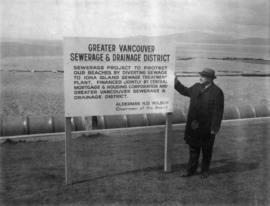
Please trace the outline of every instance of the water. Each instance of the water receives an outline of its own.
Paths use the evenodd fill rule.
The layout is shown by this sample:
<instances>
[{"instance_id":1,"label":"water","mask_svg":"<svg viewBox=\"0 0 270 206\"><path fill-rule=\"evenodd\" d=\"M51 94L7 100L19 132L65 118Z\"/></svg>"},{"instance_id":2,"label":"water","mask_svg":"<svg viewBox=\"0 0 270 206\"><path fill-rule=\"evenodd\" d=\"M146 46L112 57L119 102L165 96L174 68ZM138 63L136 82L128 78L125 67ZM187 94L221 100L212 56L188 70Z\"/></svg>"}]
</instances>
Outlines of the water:
<instances>
[{"instance_id":1,"label":"water","mask_svg":"<svg viewBox=\"0 0 270 206\"><path fill-rule=\"evenodd\" d=\"M225 102L225 106L236 105L236 106L247 105L252 104L250 105L254 105L269 104L270 107L270 77L249 77L233 76L235 77L227 76L218 77L214 82L223 90L224 94ZM189 98L183 96L175 92L174 105L174 109L182 109L186 110L188 106L189 102ZM197 77L181 77L177 79L179 79L182 83L188 87L192 85L200 79Z\"/></svg>"},{"instance_id":2,"label":"water","mask_svg":"<svg viewBox=\"0 0 270 206\"><path fill-rule=\"evenodd\" d=\"M211 44L187 44L181 43L183 44L177 44L176 49L176 72L196 72L200 71L205 67L213 67L216 71L221 72L227 71L242 72L256 72L258 71L265 72L269 71L269 65L261 64L255 59L263 59L270 60L270 46L239 45ZM40 71L53 70L63 70L63 63L62 56L26 56L22 57L6 57L1 59L1 70L36 70ZM225 58L223 57L244 58L253 58L255 64L248 63L236 61L230 61L207 59L210 58ZM190 60L177 60L180 58L186 58L190 57L194 58Z\"/></svg>"},{"instance_id":3,"label":"water","mask_svg":"<svg viewBox=\"0 0 270 206\"><path fill-rule=\"evenodd\" d=\"M270 46L241 45L209 44L177 44L176 53L176 72L196 72L200 71L205 67L209 67L213 68L218 72L270 72L270 65L262 64L259 59L270 60ZM224 57L239 58L248 58L252 59L253 63L250 63L232 60L232 61L225 60L221 60L209 59L210 58L226 58ZM191 57L193 59L187 60L180 60L178 59Z\"/></svg>"},{"instance_id":4,"label":"water","mask_svg":"<svg viewBox=\"0 0 270 206\"><path fill-rule=\"evenodd\" d=\"M270 73L270 64L263 64L259 59L270 60L270 47L268 46L242 45L204 44L177 44L176 55L177 59L192 57L190 60L176 60L176 72L199 72L205 67L210 67L215 69L217 73L232 72L255 72ZM246 77L238 76L234 77L228 76L227 77L219 76L215 81L217 85L221 87L224 93L225 99L225 105L245 105L250 104L254 105L261 104L270 104L270 77ZM175 109L180 109L187 108L189 103L189 99L180 95L175 92ZM179 79L185 86L190 86L198 81L198 77L180 77ZM223 57L242 58L249 58L253 59L251 63L233 60L234 61L207 59L210 58L225 58Z\"/></svg>"},{"instance_id":5,"label":"water","mask_svg":"<svg viewBox=\"0 0 270 206\"><path fill-rule=\"evenodd\" d=\"M13 73L7 72L1 72L1 80L6 81L1 87L1 96L5 100L0 102L0 114L9 115L53 115L58 114L63 115L64 108L63 77L63 73L43 73L17 72ZM257 59L263 59L270 60L269 50L269 46L231 45L199 44L178 44L176 50L176 58L192 57L194 59L188 60L176 60L176 72L199 72L205 67L213 67L218 73L225 72L270 72L270 64L262 64ZM214 81L223 89L225 98L225 105L238 105L270 103L270 77L229 77L220 76ZM22 70L30 70L48 71L63 70L62 56L42 57L30 57L6 57L1 59L1 70L13 70L17 71ZM175 92L174 105L175 109L183 109L187 107L189 103L189 99L180 95ZM212 57L219 58L229 57L246 58L254 58L253 63L242 62L238 61L230 61L207 59ZM181 82L187 86L190 86L198 81L198 77L180 77Z\"/></svg>"},{"instance_id":6,"label":"water","mask_svg":"<svg viewBox=\"0 0 270 206\"><path fill-rule=\"evenodd\" d=\"M200 71L205 67L209 67L214 69L218 72L236 72L240 73L245 72L261 72L265 73L270 72L270 65L255 63L248 63L235 61L215 60L199 58L194 59L185 61L181 60L176 61L176 67L175 71L178 72L196 72Z\"/></svg>"},{"instance_id":7,"label":"water","mask_svg":"<svg viewBox=\"0 0 270 206\"><path fill-rule=\"evenodd\" d=\"M227 44L213 44L193 43L180 43L182 44L177 44L176 55L178 57L196 57L203 58L212 57L219 58L228 57L247 58L251 58L258 59L256 58L266 59L270 60L270 45L249 45Z\"/></svg>"}]
</instances>

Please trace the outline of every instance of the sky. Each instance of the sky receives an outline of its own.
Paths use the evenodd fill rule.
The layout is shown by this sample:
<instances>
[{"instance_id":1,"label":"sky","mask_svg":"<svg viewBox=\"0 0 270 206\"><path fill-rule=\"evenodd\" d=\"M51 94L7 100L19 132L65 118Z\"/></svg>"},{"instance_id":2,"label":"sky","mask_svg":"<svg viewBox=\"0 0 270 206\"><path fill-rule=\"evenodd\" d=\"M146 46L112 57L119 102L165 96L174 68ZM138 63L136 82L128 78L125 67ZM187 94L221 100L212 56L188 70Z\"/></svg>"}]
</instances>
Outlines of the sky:
<instances>
[{"instance_id":1,"label":"sky","mask_svg":"<svg viewBox=\"0 0 270 206\"><path fill-rule=\"evenodd\" d=\"M0 34L2 39L8 38L17 39L61 39L66 36L107 37L119 37L141 35L153 36L196 31L225 35L238 38L256 37L265 38L270 38L270 0L0 0L0 17L1 29Z\"/></svg>"}]
</instances>

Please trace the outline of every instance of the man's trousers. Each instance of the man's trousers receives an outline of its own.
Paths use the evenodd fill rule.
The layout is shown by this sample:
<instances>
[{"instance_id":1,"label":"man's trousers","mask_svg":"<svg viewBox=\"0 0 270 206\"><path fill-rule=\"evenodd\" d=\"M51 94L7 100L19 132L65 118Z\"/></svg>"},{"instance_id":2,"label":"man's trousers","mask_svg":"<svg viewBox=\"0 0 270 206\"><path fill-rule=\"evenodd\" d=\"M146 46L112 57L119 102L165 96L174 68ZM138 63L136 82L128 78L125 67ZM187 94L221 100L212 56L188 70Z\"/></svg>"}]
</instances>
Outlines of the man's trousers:
<instances>
[{"instance_id":1,"label":"man's trousers","mask_svg":"<svg viewBox=\"0 0 270 206\"><path fill-rule=\"evenodd\" d=\"M197 171L198 166L199 162L200 153L202 150L201 173L202 171L202 173L210 171L209 170L212 157L213 145L204 145L200 147L196 147L189 145L189 158L187 172L193 174Z\"/></svg>"}]
</instances>

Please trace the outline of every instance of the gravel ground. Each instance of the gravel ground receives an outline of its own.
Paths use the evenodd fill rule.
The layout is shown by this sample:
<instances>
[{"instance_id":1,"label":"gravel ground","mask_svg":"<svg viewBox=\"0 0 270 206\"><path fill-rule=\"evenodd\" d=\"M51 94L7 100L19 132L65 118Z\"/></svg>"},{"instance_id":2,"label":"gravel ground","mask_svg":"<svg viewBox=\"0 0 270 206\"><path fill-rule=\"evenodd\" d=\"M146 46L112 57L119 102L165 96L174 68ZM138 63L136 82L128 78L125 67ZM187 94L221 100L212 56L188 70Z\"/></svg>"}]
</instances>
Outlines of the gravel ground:
<instances>
[{"instance_id":1,"label":"gravel ground","mask_svg":"<svg viewBox=\"0 0 270 206\"><path fill-rule=\"evenodd\" d=\"M72 141L73 150L74 185L64 186L64 142L36 142L30 143L10 141L0 144L0 163L1 167L0 180L0 205L144 205L270 205L270 199L270 138L270 118L258 120L230 121L224 122L215 144L210 177L202 180L199 175L189 178L183 178L179 175L185 171L188 150L183 141L183 126L176 126L172 133L173 145L173 169L171 173L162 172L163 158L164 128L158 127L144 129L122 130L114 130L110 132L101 132L95 135L88 136L84 135Z\"/></svg>"}]
</instances>

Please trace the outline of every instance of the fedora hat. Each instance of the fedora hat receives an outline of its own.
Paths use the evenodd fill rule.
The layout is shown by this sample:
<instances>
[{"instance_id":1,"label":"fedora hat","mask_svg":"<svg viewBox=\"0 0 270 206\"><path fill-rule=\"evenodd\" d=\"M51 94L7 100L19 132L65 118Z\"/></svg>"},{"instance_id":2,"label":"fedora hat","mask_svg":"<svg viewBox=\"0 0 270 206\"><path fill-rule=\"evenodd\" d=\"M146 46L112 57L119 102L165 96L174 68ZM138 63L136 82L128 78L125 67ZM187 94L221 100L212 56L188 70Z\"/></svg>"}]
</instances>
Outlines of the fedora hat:
<instances>
[{"instance_id":1,"label":"fedora hat","mask_svg":"<svg viewBox=\"0 0 270 206\"><path fill-rule=\"evenodd\" d=\"M217 78L216 77L215 74L215 70L214 70L210 68L205 68L200 72L198 73L202 76L209 77L213 79Z\"/></svg>"}]
</instances>

